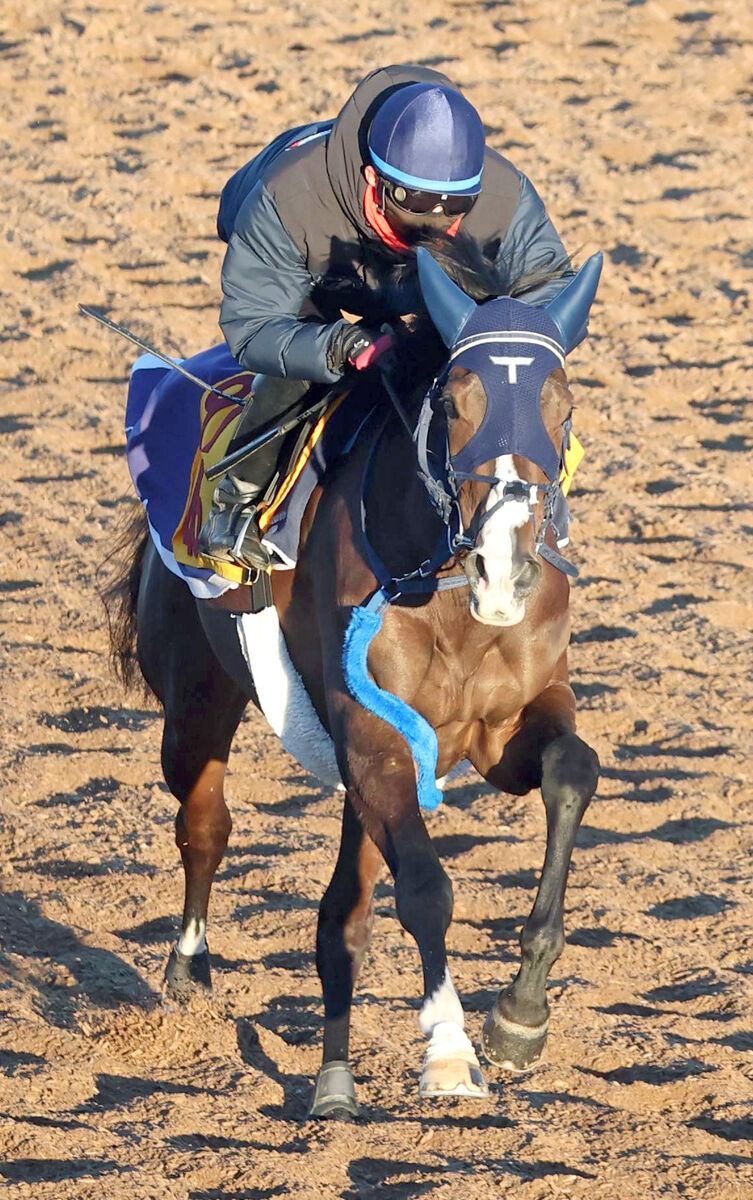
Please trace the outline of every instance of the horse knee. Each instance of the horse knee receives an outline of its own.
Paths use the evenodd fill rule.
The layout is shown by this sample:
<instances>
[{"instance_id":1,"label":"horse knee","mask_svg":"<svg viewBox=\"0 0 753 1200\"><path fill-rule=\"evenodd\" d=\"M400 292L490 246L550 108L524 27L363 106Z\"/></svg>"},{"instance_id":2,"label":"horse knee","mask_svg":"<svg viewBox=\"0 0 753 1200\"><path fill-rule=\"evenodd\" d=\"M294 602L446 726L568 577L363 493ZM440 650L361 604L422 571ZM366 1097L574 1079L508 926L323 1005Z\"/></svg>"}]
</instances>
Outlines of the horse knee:
<instances>
[{"instance_id":1,"label":"horse knee","mask_svg":"<svg viewBox=\"0 0 753 1200\"><path fill-rule=\"evenodd\" d=\"M593 749L575 734L566 734L554 740L545 750L542 757L542 794L546 803L549 797L556 800L560 806L577 808L583 811L594 794L598 783L600 766L598 757Z\"/></svg>"},{"instance_id":2,"label":"horse knee","mask_svg":"<svg viewBox=\"0 0 753 1200\"><path fill-rule=\"evenodd\" d=\"M413 934L421 923L429 919L432 925L437 923L444 934L451 923L454 900L452 885L437 856L412 856L400 862L395 881L395 895L398 917L405 928Z\"/></svg>"},{"instance_id":3,"label":"horse knee","mask_svg":"<svg viewBox=\"0 0 753 1200\"><path fill-rule=\"evenodd\" d=\"M213 797L211 808L205 805L200 807L188 803L181 806L175 821L175 836L176 844L181 851L190 850L196 853L222 856L227 845L232 828L232 819L220 791L219 797Z\"/></svg>"}]
</instances>

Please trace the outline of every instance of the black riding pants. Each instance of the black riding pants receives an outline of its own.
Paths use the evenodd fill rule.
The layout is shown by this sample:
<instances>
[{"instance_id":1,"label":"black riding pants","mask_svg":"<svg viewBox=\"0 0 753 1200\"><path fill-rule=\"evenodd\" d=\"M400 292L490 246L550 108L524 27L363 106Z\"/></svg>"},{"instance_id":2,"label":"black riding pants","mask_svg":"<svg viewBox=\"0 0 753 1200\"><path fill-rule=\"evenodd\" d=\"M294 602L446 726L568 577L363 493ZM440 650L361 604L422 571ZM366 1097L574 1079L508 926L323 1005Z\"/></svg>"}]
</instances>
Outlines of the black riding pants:
<instances>
[{"instance_id":1,"label":"black riding pants","mask_svg":"<svg viewBox=\"0 0 753 1200\"><path fill-rule=\"evenodd\" d=\"M302 380L264 376L260 381L251 401L246 404L228 450L232 452L247 444L263 426L289 420L315 402L310 390L312 386L308 381ZM288 438L295 438L295 430L289 434L277 437L266 443L229 471L227 476L241 484L251 484L262 490L268 485L275 473L280 455Z\"/></svg>"}]
</instances>

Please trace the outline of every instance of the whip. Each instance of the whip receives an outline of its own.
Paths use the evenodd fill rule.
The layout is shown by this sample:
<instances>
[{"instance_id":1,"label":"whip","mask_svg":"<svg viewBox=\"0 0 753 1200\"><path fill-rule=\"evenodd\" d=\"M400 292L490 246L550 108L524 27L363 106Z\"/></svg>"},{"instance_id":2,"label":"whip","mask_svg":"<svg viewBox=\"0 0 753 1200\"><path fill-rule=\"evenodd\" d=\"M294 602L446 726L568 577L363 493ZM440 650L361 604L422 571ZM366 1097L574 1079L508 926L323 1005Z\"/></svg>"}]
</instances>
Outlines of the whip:
<instances>
[{"instance_id":1,"label":"whip","mask_svg":"<svg viewBox=\"0 0 753 1200\"><path fill-rule=\"evenodd\" d=\"M127 329L85 305L79 303L78 308L81 313L96 320L106 327L114 331L134 344L144 351L155 356L196 385L238 405L243 405L245 400L236 395L232 395L200 379L172 358L157 349Z\"/></svg>"}]
</instances>

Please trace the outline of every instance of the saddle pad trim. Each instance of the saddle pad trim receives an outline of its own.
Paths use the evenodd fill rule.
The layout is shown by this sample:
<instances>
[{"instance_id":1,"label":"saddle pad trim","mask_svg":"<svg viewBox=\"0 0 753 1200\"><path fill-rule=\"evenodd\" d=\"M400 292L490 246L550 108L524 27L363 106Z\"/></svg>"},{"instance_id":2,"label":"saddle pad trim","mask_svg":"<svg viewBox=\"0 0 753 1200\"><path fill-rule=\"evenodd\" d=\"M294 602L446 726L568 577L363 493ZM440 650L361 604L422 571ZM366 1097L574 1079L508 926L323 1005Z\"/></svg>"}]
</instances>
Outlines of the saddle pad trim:
<instances>
[{"instance_id":1,"label":"saddle pad trim","mask_svg":"<svg viewBox=\"0 0 753 1200\"><path fill-rule=\"evenodd\" d=\"M291 471L283 482L277 494L272 502L261 514L259 521L259 528L263 533L267 530L275 514L292 490L300 475L309 461L314 449L328 422L340 406L347 394L343 391L327 408L314 427Z\"/></svg>"},{"instance_id":2,"label":"saddle pad trim","mask_svg":"<svg viewBox=\"0 0 753 1200\"><path fill-rule=\"evenodd\" d=\"M333 742L321 723L300 676L292 663L279 622L276 608L272 606L257 613L243 613L235 616L237 631L243 656L250 672L262 712L285 749L306 770L333 788L342 788Z\"/></svg>"}]
</instances>

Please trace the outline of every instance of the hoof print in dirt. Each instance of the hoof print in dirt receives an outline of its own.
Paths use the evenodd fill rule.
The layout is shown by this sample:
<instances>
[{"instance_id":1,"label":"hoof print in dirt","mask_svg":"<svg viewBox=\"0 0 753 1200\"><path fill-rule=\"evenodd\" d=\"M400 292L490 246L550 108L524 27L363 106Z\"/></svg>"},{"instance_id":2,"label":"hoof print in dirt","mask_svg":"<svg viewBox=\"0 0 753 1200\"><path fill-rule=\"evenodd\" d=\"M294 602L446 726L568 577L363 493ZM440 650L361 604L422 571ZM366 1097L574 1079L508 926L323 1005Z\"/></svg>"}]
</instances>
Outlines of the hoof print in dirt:
<instances>
[{"instance_id":1,"label":"hoof print in dirt","mask_svg":"<svg viewBox=\"0 0 753 1200\"><path fill-rule=\"evenodd\" d=\"M184 1003L196 995L207 996L211 994L212 987L208 948L196 955L190 956L184 955L174 946L169 956L165 973L163 990L166 997Z\"/></svg>"}]
</instances>

